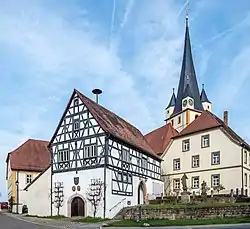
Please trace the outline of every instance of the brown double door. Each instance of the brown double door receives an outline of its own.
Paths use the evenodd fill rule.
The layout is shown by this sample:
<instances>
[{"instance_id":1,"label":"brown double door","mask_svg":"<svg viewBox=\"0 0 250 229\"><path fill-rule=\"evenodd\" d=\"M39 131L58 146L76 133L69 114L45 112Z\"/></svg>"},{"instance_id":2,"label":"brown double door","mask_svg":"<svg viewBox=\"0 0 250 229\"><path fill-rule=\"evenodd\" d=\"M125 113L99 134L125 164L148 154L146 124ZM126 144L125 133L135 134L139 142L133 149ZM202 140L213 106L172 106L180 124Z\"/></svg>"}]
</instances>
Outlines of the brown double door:
<instances>
[{"instance_id":1,"label":"brown double door","mask_svg":"<svg viewBox=\"0 0 250 229\"><path fill-rule=\"evenodd\" d=\"M76 197L72 200L71 207L71 217L78 216L85 216L85 213L84 208L85 210L84 202L80 197Z\"/></svg>"}]
</instances>

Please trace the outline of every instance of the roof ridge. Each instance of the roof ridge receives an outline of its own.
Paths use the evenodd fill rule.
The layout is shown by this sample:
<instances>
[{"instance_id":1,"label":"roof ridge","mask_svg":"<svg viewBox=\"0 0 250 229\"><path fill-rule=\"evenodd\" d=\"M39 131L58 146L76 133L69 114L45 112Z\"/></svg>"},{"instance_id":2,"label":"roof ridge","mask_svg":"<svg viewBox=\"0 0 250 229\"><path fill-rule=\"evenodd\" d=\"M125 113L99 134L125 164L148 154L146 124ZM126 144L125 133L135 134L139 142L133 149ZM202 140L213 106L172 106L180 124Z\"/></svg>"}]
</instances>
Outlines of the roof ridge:
<instances>
[{"instance_id":1,"label":"roof ridge","mask_svg":"<svg viewBox=\"0 0 250 229\"><path fill-rule=\"evenodd\" d=\"M94 103L98 106L102 108L103 109L104 109L109 112L110 112L121 119L126 123L137 130L138 131L143 135L139 129L129 122L127 121L123 118L112 111L101 105L97 103L93 100L90 98L86 96L76 89L75 89L77 93L81 94L81 96L82 96Z\"/></svg>"},{"instance_id":2,"label":"roof ridge","mask_svg":"<svg viewBox=\"0 0 250 229\"><path fill-rule=\"evenodd\" d=\"M23 146L31 140L29 139L28 139L16 148L8 153L12 154L11 153L16 151L22 147Z\"/></svg>"},{"instance_id":3,"label":"roof ridge","mask_svg":"<svg viewBox=\"0 0 250 229\"><path fill-rule=\"evenodd\" d=\"M166 123L168 124L165 124L151 131L144 135L145 136L146 136L162 128L166 126L169 126L170 123Z\"/></svg>"}]
</instances>

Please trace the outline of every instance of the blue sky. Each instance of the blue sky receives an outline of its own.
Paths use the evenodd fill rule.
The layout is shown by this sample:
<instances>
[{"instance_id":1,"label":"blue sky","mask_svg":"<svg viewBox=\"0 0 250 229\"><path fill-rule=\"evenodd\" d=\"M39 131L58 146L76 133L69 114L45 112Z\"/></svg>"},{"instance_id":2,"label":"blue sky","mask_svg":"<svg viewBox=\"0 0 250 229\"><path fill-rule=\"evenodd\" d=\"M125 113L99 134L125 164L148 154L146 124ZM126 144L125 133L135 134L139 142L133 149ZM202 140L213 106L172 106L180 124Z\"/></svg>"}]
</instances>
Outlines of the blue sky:
<instances>
[{"instance_id":1,"label":"blue sky","mask_svg":"<svg viewBox=\"0 0 250 229\"><path fill-rule=\"evenodd\" d=\"M184 0L115 0L94 1L90 0L78 0L9 1L0 0L0 100L1 106L0 151L1 165L0 190L3 195L2 199L6 199L5 166L6 154L29 138L50 140L69 97L75 87L87 96L94 98L91 92L93 88L100 87L103 91L100 103L131 122L145 133L163 124L165 108L169 101L173 87L177 87L180 71L183 48L185 21ZM213 112L222 118L224 108L229 110L229 123L244 139L250 139L249 129L250 123L248 102L250 77L250 1L246 0L237 1L233 0L192 0L190 4L190 28L194 59L199 85L204 84L209 98L213 103Z\"/></svg>"}]
</instances>

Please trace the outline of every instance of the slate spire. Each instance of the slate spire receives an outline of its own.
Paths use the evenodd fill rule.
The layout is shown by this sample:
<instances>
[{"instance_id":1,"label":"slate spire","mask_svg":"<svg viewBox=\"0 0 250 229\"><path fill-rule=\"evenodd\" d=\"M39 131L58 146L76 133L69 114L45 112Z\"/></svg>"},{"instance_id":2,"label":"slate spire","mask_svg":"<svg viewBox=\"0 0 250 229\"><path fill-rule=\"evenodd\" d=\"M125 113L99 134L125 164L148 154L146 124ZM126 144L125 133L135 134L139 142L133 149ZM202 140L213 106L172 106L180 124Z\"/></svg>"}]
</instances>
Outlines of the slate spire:
<instances>
[{"instance_id":1,"label":"slate spire","mask_svg":"<svg viewBox=\"0 0 250 229\"><path fill-rule=\"evenodd\" d=\"M176 98L174 88L173 89L173 93L169 103L166 109L168 109L170 107L174 107L176 102Z\"/></svg>"},{"instance_id":2,"label":"slate spire","mask_svg":"<svg viewBox=\"0 0 250 229\"><path fill-rule=\"evenodd\" d=\"M191 93L194 100L194 109L196 109L202 111L204 110L201 102L199 90L195 71L192 55L190 38L189 31L189 26L188 15L186 15L186 26L185 37L184 50L180 78L178 88L177 96L174 111L172 115L170 116L172 116L181 111L182 111L182 101L185 97L185 92L186 86L188 89L189 93Z\"/></svg>"},{"instance_id":3,"label":"slate spire","mask_svg":"<svg viewBox=\"0 0 250 229\"><path fill-rule=\"evenodd\" d=\"M202 84L202 89L200 97L202 103L205 102L211 103L208 98L205 91L204 86L204 84Z\"/></svg>"}]
</instances>

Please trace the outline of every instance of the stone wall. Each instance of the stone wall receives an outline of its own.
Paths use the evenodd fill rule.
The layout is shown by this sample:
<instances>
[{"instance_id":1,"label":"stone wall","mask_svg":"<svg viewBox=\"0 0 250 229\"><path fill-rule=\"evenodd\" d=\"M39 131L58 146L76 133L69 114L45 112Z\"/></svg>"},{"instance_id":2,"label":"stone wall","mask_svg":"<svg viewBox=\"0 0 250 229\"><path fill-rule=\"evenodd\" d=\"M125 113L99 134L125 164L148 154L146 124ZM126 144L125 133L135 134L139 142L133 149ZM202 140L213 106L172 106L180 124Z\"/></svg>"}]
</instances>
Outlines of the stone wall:
<instances>
[{"instance_id":1,"label":"stone wall","mask_svg":"<svg viewBox=\"0 0 250 229\"><path fill-rule=\"evenodd\" d=\"M141 219L169 219L171 220L183 218L190 219L206 219L220 217L229 217L250 216L250 204L248 205L228 206L202 207L197 207L191 206L184 208L163 208L162 209L160 205L159 208L155 208L141 209ZM119 215L114 218L118 219L136 219L140 214L139 207L127 207L122 210Z\"/></svg>"}]
</instances>

